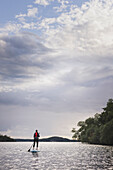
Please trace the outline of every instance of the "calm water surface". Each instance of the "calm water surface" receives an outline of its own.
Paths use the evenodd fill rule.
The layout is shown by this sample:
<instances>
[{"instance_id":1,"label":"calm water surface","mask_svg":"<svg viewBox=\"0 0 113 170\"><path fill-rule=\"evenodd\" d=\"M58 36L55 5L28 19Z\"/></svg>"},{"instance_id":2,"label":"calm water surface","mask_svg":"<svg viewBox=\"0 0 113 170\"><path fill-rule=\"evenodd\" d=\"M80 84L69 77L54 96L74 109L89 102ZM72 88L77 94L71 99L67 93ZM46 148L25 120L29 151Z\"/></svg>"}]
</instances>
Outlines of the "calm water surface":
<instances>
[{"instance_id":1,"label":"calm water surface","mask_svg":"<svg viewBox=\"0 0 113 170\"><path fill-rule=\"evenodd\" d=\"M30 152L28 152L28 150L32 144L33 143L27 142L23 143L25 142L18 143L20 142L8 143L3 142L5 143L0 143L0 170L30 170L60 170L113 170L113 147L109 146L102 146L92 145L77 143L59 143L61 142L55 143L46 143L40 142L39 147L40 152L33 154Z\"/></svg>"}]
</instances>

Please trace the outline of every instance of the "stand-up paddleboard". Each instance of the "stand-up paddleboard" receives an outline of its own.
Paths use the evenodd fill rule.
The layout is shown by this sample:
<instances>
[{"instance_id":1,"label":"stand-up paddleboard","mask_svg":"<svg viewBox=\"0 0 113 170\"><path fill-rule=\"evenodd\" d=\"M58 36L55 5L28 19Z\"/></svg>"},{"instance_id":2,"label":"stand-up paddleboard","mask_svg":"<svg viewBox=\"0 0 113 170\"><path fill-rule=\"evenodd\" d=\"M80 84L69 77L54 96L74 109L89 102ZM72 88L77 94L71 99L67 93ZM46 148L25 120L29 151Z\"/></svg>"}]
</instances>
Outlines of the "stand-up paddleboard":
<instances>
[{"instance_id":1,"label":"stand-up paddleboard","mask_svg":"<svg viewBox=\"0 0 113 170\"><path fill-rule=\"evenodd\" d=\"M41 152L39 150L30 150L30 152L34 153Z\"/></svg>"}]
</instances>

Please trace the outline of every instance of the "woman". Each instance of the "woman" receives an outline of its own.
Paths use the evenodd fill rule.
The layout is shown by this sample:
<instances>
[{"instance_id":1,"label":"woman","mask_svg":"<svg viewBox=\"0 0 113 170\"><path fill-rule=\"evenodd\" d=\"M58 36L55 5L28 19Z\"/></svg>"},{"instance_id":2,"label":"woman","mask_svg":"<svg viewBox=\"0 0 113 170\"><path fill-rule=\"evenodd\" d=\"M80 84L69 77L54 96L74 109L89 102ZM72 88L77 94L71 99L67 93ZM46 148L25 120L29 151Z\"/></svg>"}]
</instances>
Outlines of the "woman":
<instances>
[{"instance_id":1,"label":"woman","mask_svg":"<svg viewBox=\"0 0 113 170\"><path fill-rule=\"evenodd\" d=\"M38 151L38 143L40 135L39 134L37 129L34 134L34 139L33 150L35 146L35 141L37 144L37 148L36 148Z\"/></svg>"}]
</instances>

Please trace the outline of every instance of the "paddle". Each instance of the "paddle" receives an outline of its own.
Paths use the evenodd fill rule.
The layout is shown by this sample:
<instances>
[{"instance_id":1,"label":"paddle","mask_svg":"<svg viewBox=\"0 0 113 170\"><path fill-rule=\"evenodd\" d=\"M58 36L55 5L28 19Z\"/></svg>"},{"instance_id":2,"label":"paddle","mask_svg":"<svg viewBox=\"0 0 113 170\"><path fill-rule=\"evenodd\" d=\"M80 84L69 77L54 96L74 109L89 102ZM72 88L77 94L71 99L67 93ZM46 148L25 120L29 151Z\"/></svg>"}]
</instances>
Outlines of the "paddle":
<instances>
[{"instance_id":1,"label":"paddle","mask_svg":"<svg viewBox=\"0 0 113 170\"><path fill-rule=\"evenodd\" d=\"M29 153L31 149L31 148L33 145L33 143L28 151Z\"/></svg>"}]
</instances>

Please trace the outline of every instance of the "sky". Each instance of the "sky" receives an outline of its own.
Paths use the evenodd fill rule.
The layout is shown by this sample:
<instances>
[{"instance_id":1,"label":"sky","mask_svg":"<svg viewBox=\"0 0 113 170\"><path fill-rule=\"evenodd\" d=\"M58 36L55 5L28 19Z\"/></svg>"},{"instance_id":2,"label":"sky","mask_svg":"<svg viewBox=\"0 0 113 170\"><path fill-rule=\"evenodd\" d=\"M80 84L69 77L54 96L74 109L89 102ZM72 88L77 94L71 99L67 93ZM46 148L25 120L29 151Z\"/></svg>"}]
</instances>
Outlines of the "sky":
<instances>
[{"instance_id":1,"label":"sky","mask_svg":"<svg viewBox=\"0 0 113 170\"><path fill-rule=\"evenodd\" d=\"M0 10L0 133L8 135L15 138L32 138L35 130L38 129L40 133L41 137L53 136L72 137L71 131L73 127L77 127L77 123L102 112L102 108L106 106L108 99L113 98L113 16L113 0L40 0L6 0L1 1Z\"/></svg>"}]
</instances>

